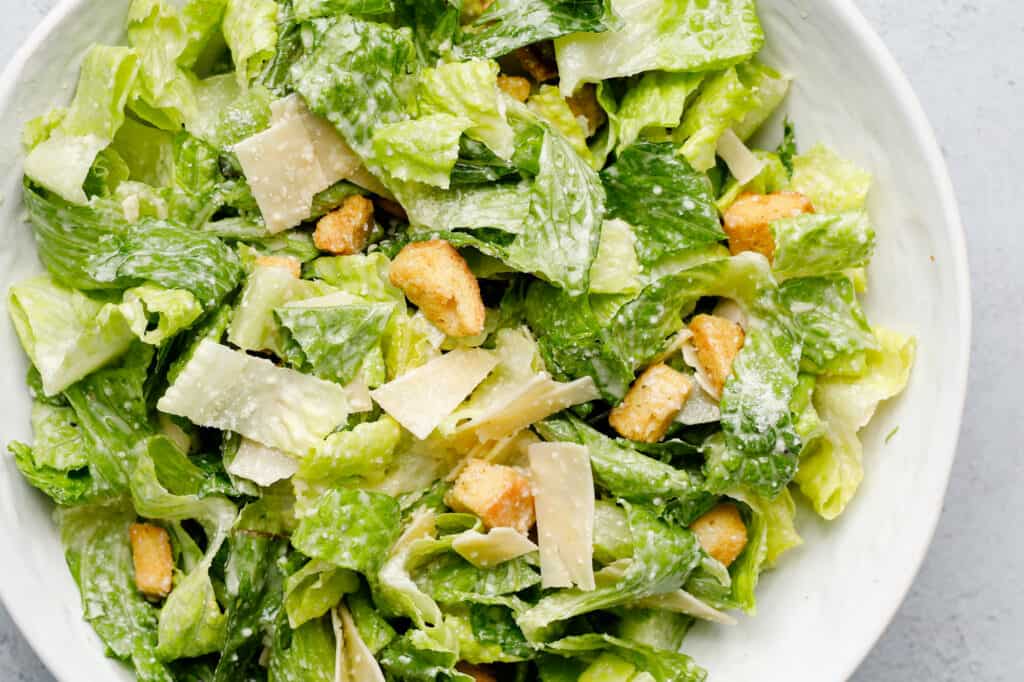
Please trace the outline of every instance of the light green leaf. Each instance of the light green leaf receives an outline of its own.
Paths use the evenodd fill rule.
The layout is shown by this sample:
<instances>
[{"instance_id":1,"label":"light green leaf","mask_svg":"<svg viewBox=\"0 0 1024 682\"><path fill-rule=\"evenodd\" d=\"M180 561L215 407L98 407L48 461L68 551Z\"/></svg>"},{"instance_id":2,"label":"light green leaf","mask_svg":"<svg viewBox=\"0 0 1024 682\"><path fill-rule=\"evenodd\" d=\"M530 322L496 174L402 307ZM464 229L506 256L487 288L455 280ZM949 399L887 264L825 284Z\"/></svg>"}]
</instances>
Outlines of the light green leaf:
<instances>
[{"instance_id":1,"label":"light green leaf","mask_svg":"<svg viewBox=\"0 0 1024 682\"><path fill-rule=\"evenodd\" d=\"M330 620L326 617L308 622L294 630L282 627L278 628L268 664L268 682L334 682L336 662L336 643Z\"/></svg>"},{"instance_id":2,"label":"light green leaf","mask_svg":"<svg viewBox=\"0 0 1024 682\"><path fill-rule=\"evenodd\" d=\"M360 572L366 575L374 574L383 562L390 547L399 536L400 520L398 503L388 495L366 491L346 489L332 489L322 495L309 515L302 519L292 538L292 544L308 556L320 559L338 567Z\"/></svg>"},{"instance_id":3,"label":"light green leaf","mask_svg":"<svg viewBox=\"0 0 1024 682\"><path fill-rule=\"evenodd\" d=\"M348 478L361 477L371 480L381 479L391 463L402 437L401 428L391 417L385 415L376 421L357 425L352 430L335 433L328 437L320 447L310 453L302 462L298 474L299 478L326 483L338 483Z\"/></svg>"},{"instance_id":4,"label":"light green leaf","mask_svg":"<svg viewBox=\"0 0 1024 682\"><path fill-rule=\"evenodd\" d=\"M373 162L397 180L419 182L445 189L449 188L451 172L458 158L459 140L462 134L471 124L471 119L445 114L431 114L420 118L381 125L374 129L372 138Z\"/></svg>"},{"instance_id":5,"label":"light green leaf","mask_svg":"<svg viewBox=\"0 0 1024 682\"><path fill-rule=\"evenodd\" d=\"M182 290L170 290L152 285L144 285L126 291L121 306L121 311L131 327L133 333L143 342L158 346L178 333L190 327L203 313L202 306L190 292ZM155 328L151 328L153 317L157 320Z\"/></svg>"},{"instance_id":6,"label":"light green leaf","mask_svg":"<svg viewBox=\"0 0 1024 682\"><path fill-rule=\"evenodd\" d=\"M78 291L61 286L44 274L22 282L10 288L8 296L8 309L23 347L42 377L44 393L49 396L55 395L126 351L133 340L132 330L116 306L97 302Z\"/></svg>"},{"instance_id":7,"label":"light green leaf","mask_svg":"<svg viewBox=\"0 0 1024 682\"><path fill-rule=\"evenodd\" d=\"M739 68L730 68L705 82L700 93L687 111L680 125L673 134L673 139L682 145L680 151L698 171L706 171L715 166L715 159L718 142L724 132L737 126L749 115L759 107L761 101L757 91L742 81Z\"/></svg>"},{"instance_id":8,"label":"light green leaf","mask_svg":"<svg viewBox=\"0 0 1024 682\"><path fill-rule=\"evenodd\" d=\"M297 572L289 576L285 584L285 606L288 616L290 627L294 629L313 619L322 617L332 608L337 605L344 595L358 590L360 583L358 575L351 571L337 568L319 560L312 560Z\"/></svg>"},{"instance_id":9,"label":"light green leaf","mask_svg":"<svg viewBox=\"0 0 1024 682\"><path fill-rule=\"evenodd\" d=\"M229 329L228 340L233 344L245 350L268 351L281 355L286 340L278 326L273 312L291 301L299 301L328 293L328 289L313 281L297 279L283 269L270 267L257 267L249 276Z\"/></svg>"},{"instance_id":10,"label":"light green leaf","mask_svg":"<svg viewBox=\"0 0 1024 682\"><path fill-rule=\"evenodd\" d=\"M293 8L296 19L301 21L344 14L357 15L369 15L388 14L394 11L394 0L295 0Z\"/></svg>"},{"instance_id":11,"label":"light green leaf","mask_svg":"<svg viewBox=\"0 0 1024 682\"><path fill-rule=\"evenodd\" d=\"M639 0L614 0L611 6L624 24L620 29L602 33L576 33L555 41L562 91L570 95L583 82L596 82L653 70L699 72L723 69L750 58L762 48L764 37L753 0L713 0L701 3L678 0L656 3Z\"/></svg>"},{"instance_id":12,"label":"light green leaf","mask_svg":"<svg viewBox=\"0 0 1024 682\"><path fill-rule=\"evenodd\" d=\"M688 656L674 651L660 650L638 643L616 638L607 634L589 634L569 637L547 645L546 649L561 656L578 657L593 652L607 651L611 652L622 661L627 661L632 669L643 671L655 682L703 682L708 674ZM624 679L639 679L631 677L612 677L608 669L596 668L592 666L580 678L580 682L617 682ZM607 658L602 657L598 659L608 662Z\"/></svg>"},{"instance_id":13,"label":"light green leaf","mask_svg":"<svg viewBox=\"0 0 1024 682\"><path fill-rule=\"evenodd\" d=\"M615 112L609 114L617 151L621 153L638 139L649 129L675 128L680 124L687 101L706 77L699 73L673 73L661 71L653 71L643 75L641 79L627 91Z\"/></svg>"},{"instance_id":14,"label":"light green leaf","mask_svg":"<svg viewBox=\"0 0 1024 682\"><path fill-rule=\"evenodd\" d=\"M239 84L245 89L266 62L270 60L277 48L277 25L279 6L275 0L228 0L223 20L223 33L226 42L231 51Z\"/></svg>"},{"instance_id":15,"label":"light green leaf","mask_svg":"<svg viewBox=\"0 0 1024 682\"><path fill-rule=\"evenodd\" d=\"M817 211L826 213L861 210L865 208L867 197L873 180L871 174L861 169L853 163L842 158L826 146L818 144L808 153L792 158L793 168L792 183L793 189L803 194L809 198Z\"/></svg>"},{"instance_id":16,"label":"light green leaf","mask_svg":"<svg viewBox=\"0 0 1024 682\"><path fill-rule=\"evenodd\" d=\"M830 215L810 214L779 220L772 223L771 227L776 246L773 268L777 276L783 279L826 275L867 265L875 249L875 231L867 214L864 210Z\"/></svg>"},{"instance_id":17,"label":"light green leaf","mask_svg":"<svg viewBox=\"0 0 1024 682\"><path fill-rule=\"evenodd\" d=\"M787 488L774 501L744 492L733 492L729 495L743 502L751 509L751 516L748 522L748 543L742 554L730 568L732 579L731 599L733 604L751 614L756 614L756 598L755 591L762 571L772 567L783 553L804 543L794 527L795 503Z\"/></svg>"},{"instance_id":18,"label":"light green leaf","mask_svg":"<svg viewBox=\"0 0 1024 682\"><path fill-rule=\"evenodd\" d=\"M549 85L542 85L538 91L531 96L527 104L532 111L552 126L566 138L579 156L589 163L593 163L593 157L587 145L587 129L576 117L557 87Z\"/></svg>"},{"instance_id":19,"label":"light green leaf","mask_svg":"<svg viewBox=\"0 0 1024 682\"><path fill-rule=\"evenodd\" d=\"M176 131L193 115L197 105L193 88L194 77L179 65L178 61L189 43L186 28L176 8L158 0L133 0L128 12L128 36L130 44L138 52L140 60L139 78L132 94L131 109L137 116L159 128Z\"/></svg>"},{"instance_id":20,"label":"light green leaf","mask_svg":"<svg viewBox=\"0 0 1024 682\"><path fill-rule=\"evenodd\" d=\"M875 332L880 348L868 351L865 372L861 378L820 378L815 390L814 405L825 424L825 437L811 446L802 459L795 479L801 490L822 517L832 521L843 512L855 494L863 478L863 448L857 434L872 418L880 402L896 396L905 389L916 354L916 340L879 327Z\"/></svg>"},{"instance_id":21,"label":"light green leaf","mask_svg":"<svg viewBox=\"0 0 1024 682\"><path fill-rule=\"evenodd\" d=\"M497 85L498 63L487 60L472 60L465 62L446 63L424 71L420 76L418 95L420 109L423 114L445 114L470 120L472 124L466 131L467 136L485 144L500 158L508 160L514 152L515 134L506 119L504 103Z\"/></svg>"},{"instance_id":22,"label":"light green leaf","mask_svg":"<svg viewBox=\"0 0 1024 682\"><path fill-rule=\"evenodd\" d=\"M604 221L598 252L590 272L590 293L595 294L638 294L641 288L641 267L636 251L636 242L635 229L623 220L614 219Z\"/></svg>"}]
</instances>

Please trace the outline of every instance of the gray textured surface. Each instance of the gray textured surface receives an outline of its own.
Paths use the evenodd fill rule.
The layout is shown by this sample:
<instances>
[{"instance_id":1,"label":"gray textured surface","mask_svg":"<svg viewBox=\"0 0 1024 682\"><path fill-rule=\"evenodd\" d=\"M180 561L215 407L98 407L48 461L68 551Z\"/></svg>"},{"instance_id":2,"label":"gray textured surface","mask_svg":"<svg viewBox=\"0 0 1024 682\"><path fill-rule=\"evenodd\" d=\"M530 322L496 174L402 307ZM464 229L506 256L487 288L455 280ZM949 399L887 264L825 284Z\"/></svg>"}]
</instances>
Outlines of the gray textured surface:
<instances>
[{"instance_id":1,"label":"gray textured surface","mask_svg":"<svg viewBox=\"0 0 1024 682\"><path fill-rule=\"evenodd\" d=\"M858 0L861 7L906 69L936 129L956 184L968 236L974 292L975 332L971 383L959 453L940 526L920 576L893 624L855 677L853 682L937 682L972 680L999 682L1024 679L1024 659L1019 652L1024 623L1024 548L1014 527L1024 516L1024 496L1018 493L1024 478L1021 438L1024 434L1024 404L1018 388L1024 384L1024 369L1019 350L1024 317L1024 268L1018 263L1024 240L1014 219L1024 215L1024 197L1019 178L1024 175L1024 117L1024 74L1020 68L1021 45L1024 41L1024 7L1016 0L906 2L899 0ZM26 682L53 681L0 606L0 680ZM6 11L0 30L0 64L5 62L56 0L0 0Z\"/></svg>"}]
</instances>

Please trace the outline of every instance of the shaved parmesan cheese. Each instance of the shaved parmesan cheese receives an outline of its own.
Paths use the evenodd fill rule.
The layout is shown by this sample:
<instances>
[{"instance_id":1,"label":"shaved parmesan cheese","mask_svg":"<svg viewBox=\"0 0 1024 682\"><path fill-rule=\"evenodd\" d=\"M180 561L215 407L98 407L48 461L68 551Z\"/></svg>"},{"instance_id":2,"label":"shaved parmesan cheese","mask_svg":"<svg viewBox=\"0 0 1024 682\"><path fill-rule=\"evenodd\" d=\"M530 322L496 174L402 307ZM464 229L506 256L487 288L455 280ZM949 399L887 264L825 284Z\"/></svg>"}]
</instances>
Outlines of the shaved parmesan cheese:
<instances>
[{"instance_id":1,"label":"shaved parmesan cheese","mask_svg":"<svg viewBox=\"0 0 1024 682\"><path fill-rule=\"evenodd\" d=\"M592 378L585 377L570 383L559 383L554 381L548 373L542 371L529 381L504 404L495 406L489 411L469 424L468 428L475 431L480 441L493 441L512 435L549 416L575 405L598 399L600 395Z\"/></svg>"},{"instance_id":2,"label":"shaved parmesan cheese","mask_svg":"<svg viewBox=\"0 0 1024 682\"><path fill-rule=\"evenodd\" d=\"M501 527L492 529L489 533L483 534L474 530L467 531L456 536L452 543L452 549L469 562L480 568L490 568L538 550L538 546L521 533L512 528Z\"/></svg>"},{"instance_id":3,"label":"shaved parmesan cheese","mask_svg":"<svg viewBox=\"0 0 1024 682\"><path fill-rule=\"evenodd\" d=\"M385 678L379 665L363 639L347 607L342 604L331 612L337 647L336 653L335 682L384 682Z\"/></svg>"},{"instance_id":4,"label":"shaved parmesan cheese","mask_svg":"<svg viewBox=\"0 0 1024 682\"><path fill-rule=\"evenodd\" d=\"M570 587L574 584L581 590L592 591L596 587L592 563L595 495L589 452L586 447L568 443L539 443L530 446L528 453L532 476L531 481L534 493L543 588Z\"/></svg>"},{"instance_id":5,"label":"shaved parmesan cheese","mask_svg":"<svg viewBox=\"0 0 1024 682\"><path fill-rule=\"evenodd\" d=\"M303 456L348 418L349 411L345 388L293 370L278 367L270 362L204 339L175 381L160 400L157 407L162 412L187 418L197 425L235 432L266 445L297 456Z\"/></svg>"},{"instance_id":6,"label":"shaved parmesan cheese","mask_svg":"<svg viewBox=\"0 0 1024 682\"><path fill-rule=\"evenodd\" d=\"M296 117L290 117L235 145L234 149L269 231L276 233L295 227L310 216L314 196L331 185L323 171L310 136L302 120Z\"/></svg>"},{"instance_id":7,"label":"shaved parmesan cheese","mask_svg":"<svg viewBox=\"0 0 1024 682\"><path fill-rule=\"evenodd\" d=\"M390 198L391 194L377 178L370 173L360 158L349 146L337 130L328 120L311 112L300 95L294 94L271 104L273 124L291 119L299 119L305 127L313 146L322 171L330 186L341 180L347 180L372 192Z\"/></svg>"},{"instance_id":8,"label":"shaved parmesan cheese","mask_svg":"<svg viewBox=\"0 0 1024 682\"><path fill-rule=\"evenodd\" d=\"M738 325L746 331L749 326L749 320L745 311L735 300L723 298L719 300L711 314L715 317L720 317L728 320Z\"/></svg>"},{"instance_id":9,"label":"shaved parmesan cheese","mask_svg":"<svg viewBox=\"0 0 1024 682\"><path fill-rule=\"evenodd\" d=\"M696 347L693 342L692 332L686 339L682 347L682 355L685 362L688 366L695 370L695 376L697 383L704 393L717 403L721 397L720 392L715 388L713 383L703 364L699 359Z\"/></svg>"},{"instance_id":10,"label":"shaved parmesan cheese","mask_svg":"<svg viewBox=\"0 0 1024 682\"><path fill-rule=\"evenodd\" d=\"M681 411L676 417L676 421L685 425L697 425L718 422L721 418L721 413L719 403L701 387L697 386L691 392Z\"/></svg>"},{"instance_id":11,"label":"shaved parmesan cheese","mask_svg":"<svg viewBox=\"0 0 1024 682\"><path fill-rule=\"evenodd\" d=\"M370 411L374 408L369 387L363 379L356 379L344 388L350 413L356 414Z\"/></svg>"},{"instance_id":12,"label":"shaved parmesan cheese","mask_svg":"<svg viewBox=\"0 0 1024 682\"><path fill-rule=\"evenodd\" d=\"M490 373L498 363L498 359L493 353L478 349L459 349L441 356L422 366L371 392L372 398L389 414L420 440L426 439L442 421L452 413Z\"/></svg>"},{"instance_id":13,"label":"shaved parmesan cheese","mask_svg":"<svg viewBox=\"0 0 1024 682\"><path fill-rule=\"evenodd\" d=\"M727 625L736 625L736 620L727 614L715 609L684 590L678 590L670 593L656 595L639 600L629 605L634 608L645 608L666 610L691 616L712 622Z\"/></svg>"},{"instance_id":14,"label":"shaved parmesan cheese","mask_svg":"<svg viewBox=\"0 0 1024 682\"><path fill-rule=\"evenodd\" d=\"M765 163L756 157L736 134L733 130L729 129L720 137L717 148L717 153L726 163L731 173L741 186L746 185L760 174L764 167Z\"/></svg>"},{"instance_id":15,"label":"shaved parmesan cheese","mask_svg":"<svg viewBox=\"0 0 1024 682\"><path fill-rule=\"evenodd\" d=\"M226 468L229 474L251 481L262 487L268 487L272 484L292 477L298 471L298 462L281 451L251 440L247 438L243 438L234 458Z\"/></svg>"}]
</instances>

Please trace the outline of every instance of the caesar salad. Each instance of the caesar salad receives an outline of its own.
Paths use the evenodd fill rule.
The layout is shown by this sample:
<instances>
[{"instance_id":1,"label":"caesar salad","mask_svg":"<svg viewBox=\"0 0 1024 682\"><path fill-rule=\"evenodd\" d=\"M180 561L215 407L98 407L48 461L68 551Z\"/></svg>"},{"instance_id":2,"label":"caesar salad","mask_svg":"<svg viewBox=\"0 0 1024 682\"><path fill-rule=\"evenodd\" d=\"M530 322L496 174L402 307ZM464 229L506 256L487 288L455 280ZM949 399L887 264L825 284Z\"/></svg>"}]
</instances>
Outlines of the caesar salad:
<instances>
[{"instance_id":1,"label":"caesar salad","mask_svg":"<svg viewBox=\"0 0 1024 682\"><path fill-rule=\"evenodd\" d=\"M694 682L708 677L685 647L690 626L728 627L755 610L759 577L802 543L794 521L798 502L831 521L849 507L865 474L860 433L881 403L904 390L914 361L915 339L869 322L861 304L877 239L867 205L872 175L825 145L808 146L782 110L792 78L758 58L765 41L754 0L182 0L131 0L126 17L127 45L89 48L72 101L27 123L23 202L45 271L9 288L9 313L28 358L34 442L7 445L24 479L51 499L83 613L111 657L126 662L140 681L395 681Z\"/></svg>"}]
</instances>

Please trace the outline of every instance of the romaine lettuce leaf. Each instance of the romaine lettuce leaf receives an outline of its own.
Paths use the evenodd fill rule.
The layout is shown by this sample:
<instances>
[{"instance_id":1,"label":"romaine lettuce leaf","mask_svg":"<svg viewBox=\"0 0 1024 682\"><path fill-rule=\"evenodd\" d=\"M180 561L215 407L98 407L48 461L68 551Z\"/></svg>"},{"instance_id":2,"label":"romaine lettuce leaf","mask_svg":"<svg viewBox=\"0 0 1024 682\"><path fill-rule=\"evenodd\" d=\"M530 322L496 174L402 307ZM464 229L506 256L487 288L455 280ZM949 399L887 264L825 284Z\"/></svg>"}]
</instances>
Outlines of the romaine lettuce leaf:
<instances>
[{"instance_id":1,"label":"romaine lettuce leaf","mask_svg":"<svg viewBox=\"0 0 1024 682\"><path fill-rule=\"evenodd\" d=\"M58 517L68 565L81 593L84 618L92 625L112 656L134 663L139 679L149 682L171 682L176 678L153 654L157 641L157 609L146 601L135 585L133 564L128 529L136 517L133 509L116 506L82 507L60 510Z\"/></svg>"},{"instance_id":2,"label":"romaine lettuce leaf","mask_svg":"<svg viewBox=\"0 0 1024 682\"><path fill-rule=\"evenodd\" d=\"M686 112L681 124L673 134L673 139L682 145L680 151L698 171L706 171L715 166L715 156L719 140L725 132L739 125L748 115L759 107L761 101L757 91L742 81L739 68L730 68L706 81L700 93Z\"/></svg>"},{"instance_id":3,"label":"romaine lettuce leaf","mask_svg":"<svg viewBox=\"0 0 1024 682\"><path fill-rule=\"evenodd\" d=\"M124 290L149 281L169 289L189 290L206 308L212 307L236 287L242 273L236 254L217 238L167 222L145 219L129 225L120 217L94 208L71 205L54 196L42 194L26 185L24 200L37 237L41 259L55 279L65 285L81 290Z\"/></svg>"},{"instance_id":4,"label":"romaine lettuce leaf","mask_svg":"<svg viewBox=\"0 0 1024 682\"><path fill-rule=\"evenodd\" d=\"M487 603L493 599L517 593L540 583L541 577L526 558L518 558L491 568L479 568L456 554L446 553L420 567L415 574L416 584L427 594L441 604L448 605L470 602Z\"/></svg>"},{"instance_id":5,"label":"romaine lettuce leaf","mask_svg":"<svg viewBox=\"0 0 1024 682\"><path fill-rule=\"evenodd\" d=\"M618 23L609 0L497 0L460 34L456 48L457 54L464 57L478 57L497 58L523 46L578 32L599 33L616 27Z\"/></svg>"},{"instance_id":6,"label":"romaine lettuce leaf","mask_svg":"<svg viewBox=\"0 0 1024 682\"><path fill-rule=\"evenodd\" d=\"M710 184L704 175L694 170L686 160L677 155L675 147L670 143L637 142L620 153L616 162L600 173L606 191L608 216L623 220L633 226L636 236L636 250L641 262L648 266L667 256L686 250L722 241L727 237L721 227Z\"/></svg>"},{"instance_id":7,"label":"romaine lettuce leaf","mask_svg":"<svg viewBox=\"0 0 1024 682\"><path fill-rule=\"evenodd\" d=\"M636 252L637 240L634 228L623 220L605 220L602 229L598 253L591 268L590 277L590 294L637 294L641 288L641 266Z\"/></svg>"},{"instance_id":8,"label":"romaine lettuce leaf","mask_svg":"<svg viewBox=\"0 0 1024 682\"><path fill-rule=\"evenodd\" d=\"M23 348L40 374L45 395L53 396L125 352L134 338L129 324L117 306L98 302L75 290L64 287L43 274L10 287L8 298L8 309Z\"/></svg>"},{"instance_id":9,"label":"romaine lettuce leaf","mask_svg":"<svg viewBox=\"0 0 1024 682\"><path fill-rule=\"evenodd\" d=\"M817 512L825 519L833 520L843 512L855 494L863 478L863 449L857 433L871 420L880 402L900 394L907 384L916 353L916 340L879 327L875 332L880 348L867 351L867 363L862 377L820 378L815 390L814 405L826 425L825 437L813 443L805 453L796 476L796 481Z\"/></svg>"},{"instance_id":10,"label":"romaine lettuce leaf","mask_svg":"<svg viewBox=\"0 0 1024 682\"><path fill-rule=\"evenodd\" d=\"M310 557L320 559L336 566L369 575L375 574L384 561L389 549L400 535L400 516L398 503L388 495L368 491L347 489L331 489L321 496L309 514L301 520L292 537L292 545Z\"/></svg>"},{"instance_id":11,"label":"romaine lettuce leaf","mask_svg":"<svg viewBox=\"0 0 1024 682\"><path fill-rule=\"evenodd\" d=\"M274 682L334 682L336 665L336 643L330 619L326 617L316 620L312 620L293 630L285 624L278 625L268 663L268 679Z\"/></svg>"},{"instance_id":12,"label":"romaine lettuce leaf","mask_svg":"<svg viewBox=\"0 0 1024 682\"><path fill-rule=\"evenodd\" d=\"M170 130L180 129L184 122L193 116L197 106L193 85L194 78L177 63L189 43L186 28L176 7L166 4L161 0L133 0L128 11L128 41L140 56L139 78L135 85L130 106L134 114L159 128Z\"/></svg>"},{"instance_id":13,"label":"romaine lettuce leaf","mask_svg":"<svg viewBox=\"0 0 1024 682\"><path fill-rule=\"evenodd\" d=\"M853 283L845 275L832 275L827 277L791 279L782 285L780 291L783 303L790 310L803 342L802 370L819 374L837 374L858 376L864 372L867 350L879 350L878 342L867 321L856 295Z\"/></svg>"},{"instance_id":14,"label":"romaine lettuce leaf","mask_svg":"<svg viewBox=\"0 0 1024 682\"><path fill-rule=\"evenodd\" d=\"M297 279L283 269L268 267L256 267L249 276L229 328L228 341L244 350L267 351L282 355L287 339L274 316L274 311L291 302L315 297L329 292L325 288L312 281Z\"/></svg>"},{"instance_id":15,"label":"romaine lettuce leaf","mask_svg":"<svg viewBox=\"0 0 1024 682\"><path fill-rule=\"evenodd\" d=\"M449 633L441 627L431 631L411 630L393 642L381 652L381 665L392 678L412 682L472 682L474 678L456 671L455 666L459 660L458 643L454 638L446 637ZM437 637L443 637L454 641L439 641Z\"/></svg>"},{"instance_id":16,"label":"romaine lettuce leaf","mask_svg":"<svg viewBox=\"0 0 1024 682\"><path fill-rule=\"evenodd\" d=\"M446 189L450 186L450 176L458 157L460 136L473 124L469 118L441 113L437 113L410 120L399 121L378 126L374 129L372 137L372 164L382 169L396 180L416 182Z\"/></svg>"},{"instance_id":17,"label":"romaine lettuce leaf","mask_svg":"<svg viewBox=\"0 0 1024 682\"><path fill-rule=\"evenodd\" d=\"M328 119L341 133L349 145L364 159L372 157L372 135L374 128L404 120L408 116L400 93L409 73L416 66L416 50L408 29L396 29L386 25L343 16L317 36L313 47L298 60L292 70L295 88L301 94L312 111Z\"/></svg>"},{"instance_id":18,"label":"romaine lettuce leaf","mask_svg":"<svg viewBox=\"0 0 1024 682\"><path fill-rule=\"evenodd\" d=\"M402 291L390 283L388 276L390 261L383 253L376 253L318 258L309 264L310 276L319 279L336 288L353 296L375 303L403 303L405 299Z\"/></svg>"},{"instance_id":19,"label":"romaine lettuce leaf","mask_svg":"<svg viewBox=\"0 0 1024 682\"><path fill-rule=\"evenodd\" d=\"M237 80L243 88L247 87L252 79L273 56L277 48L279 4L274 0L228 0L223 19L223 34L226 42L231 51L236 70Z\"/></svg>"},{"instance_id":20,"label":"romaine lettuce leaf","mask_svg":"<svg viewBox=\"0 0 1024 682\"><path fill-rule=\"evenodd\" d=\"M569 35L555 41L562 91L569 96L584 82L596 82L653 70L699 72L723 69L746 60L759 51L765 40L757 15L754 0L712 0L700 3L678 0L651 2L644 0L614 0L611 7L625 25L605 33L589 32Z\"/></svg>"},{"instance_id":21,"label":"romaine lettuce leaf","mask_svg":"<svg viewBox=\"0 0 1024 682\"><path fill-rule=\"evenodd\" d=\"M83 187L97 154L108 146L125 120L124 110L136 81L139 70L139 57L135 51L127 48L95 46L85 56L78 86L73 102L57 123L55 118L51 123L36 131L23 167L27 176L71 203L84 204L87 200Z\"/></svg>"},{"instance_id":22,"label":"romaine lettuce leaf","mask_svg":"<svg viewBox=\"0 0 1024 682\"><path fill-rule=\"evenodd\" d=\"M338 604L343 596L359 589L360 583L357 574L346 569L339 569L319 560L313 560L287 578L284 588L285 592L284 599L290 627L294 629L313 619L322 617Z\"/></svg>"},{"instance_id":23,"label":"romaine lettuce leaf","mask_svg":"<svg viewBox=\"0 0 1024 682\"><path fill-rule=\"evenodd\" d=\"M34 448L20 442L12 442L7 446L14 458L15 464L20 472L30 484L48 496L56 503L63 506L73 506L91 500L94 491L93 480L88 471L82 469L70 470L62 470L43 463L45 453L41 452L42 457L37 456L38 444Z\"/></svg>"},{"instance_id":24,"label":"romaine lettuce leaf","mask_svg":"<svg viewBox=\"0 0 1024 682\"><path fill-rule=\"evenodd\" d=\"M369 15L388 14L394 11L394 0L294 0L293 7L295 18L301 21L344 14L361 15Z\"/></svg>"},{"instance_id":25,"label":"romaine lettuce leaf","mask_svg":"<svg viewBox=\"0 0 1024 682\"><path fill-rule=\"evenodd\" d=\"M631 505L626 508L635 545L634 553L621 577L603 584L599 576L598 587L595 591L565 590L542 597L540 601L516 619L527 639L536 642L545 638L551 625L578 615L631 602L644 597L678 590L699 562L701 551L696 537L687 529L669 525L659 520L656 515L639 506Z\"/></svg>"},{"instance_id":26,"label":"romaine lettuce leaf","mask_svg":"<svg viewBox=\"0 0 1024 682\"><path fill-rule=\"evenodd\" d=\"M687 655L668 650L660 650L638 643L617 638L607 634L589 634L568 637L547 645L545 649L562 656L575 657L585 657L589 654L604 651L614 652L615 656L632 664L636 670L642 671L657 682L703 682L707 677L707 673L702 669ZM621 677L599 676L589 670L579 679L588 682L610 682L624 679Z\"/></svg>"},{"instance_id":27,"label":"romaine lettuce leaf","mask_svg":"<svg viewBox=\"0 0 1024 682\"><path fill-rule=\"evenodd\" d=\"M875 243L875 232L867 213L862 210L828 215L810 214L779 220L772 223L771 227L776 246L773 268L777 276L783 279L826 275L867 265L874 251Z\"/></svg>"},{"instance_id":28,"label":"romaine lettuce leaf","mask_svg":"<svg viewBox=\"0 0 1024 682\"><path fill-rule=\"evenodd\" d=\"M680 123L688 100L701 84L705 76L699 73L674 73L662 71L652 71L643 75L625 94L614 112L609 112L614 143L619 154L632 145L649 129L669 129L677 127Z\"/></svg>"},{"instance_id":29,"label":"romaine lettuce leaf","mask_svg":"<svg viewBox=\"0 0 1024 682\"><path fill-rule=\"evenodd\" d=\"M419 76L418 97L421 114L445 114L470 120L473 124L465 131L468 137L483 143L500 159L509 160L513 155L515 144L515 133L506 119L504 102L497 86L498 63L486 60L473 60L465 62L447 63L425 71Z\"/></svg>"},{"instance_id":30,"label":"romaine lettuce leaf","mask_svg":"<svg viewBox=\"0 0 1024 682\"><path fill-rule=\"evenodd\" d=\"M840 157L828 147L819 144L806 154L794 156L792 160L792 185L794 190L800 192L809 198L817 211L826 213L861 210L865 208L867 198L872 182L872 176L851 162Z\"/></svg>"},{"instance_id":31,"label":"romaine lettuce leaf","mask_svg":"<svg viewBox=\"0 0 1024 682\"><path fill-rule=\"evenodd\" d=\"M190 327L203 313L202 306L190 292L183 290L170 290L151 285L144 285L126 291L120 308L132 331L140 340L151 345L159 346L178 333ZM157 323L152 329L154 317Z\"/></svg>"},{"instance_id":32,"label":"romaine lettuce leaf","mask_svg":"<svg viewBox=\"0 0 1024 682\"><path fill-rule=\"evenodd\" d=\"M401 428L392 418L385 415L376 421L357 425L351 430L332 434L301 462L298 477L314 482L337 483L349 478L358 477L375 480L383 477L395 454L402 436Z\"/></svg>"},{"instance_id":33,"label":"romaine lettuce leaf","mask_svg":"<svg viewBox=\"0 0 1024 682\"><path fill-rule=\"evenodd\" d=\"M587 131L573 113L568 103L557 87L549 85L542 85L537 92L532 95L527 103L532 111L561 133L569 142L580 157L593 165L593 157L587 145Z\"/></svg>"},{"instance_id":34,"label":"romaine lettuce leaf","mask_svg":"<svg viewBox=\"0 0 1024 682\"><path fill-rule=\"evenodd\" d=\"M274 313L283 333L282 355L294 368L347 386L366 365L372 351L380 349L380 343L396 305L383 303L339 305L327 307L315 306L316 298L275 309Z\"/></svg>"}]
</instances>

